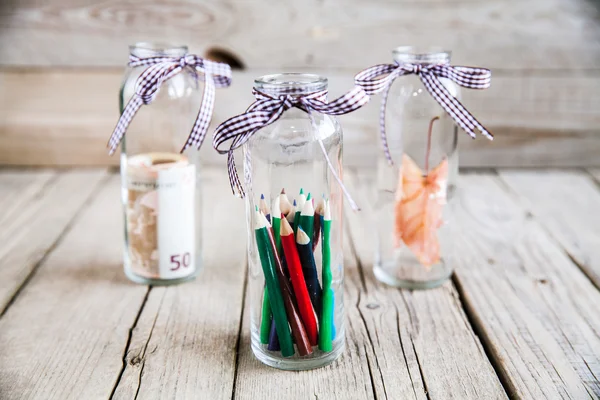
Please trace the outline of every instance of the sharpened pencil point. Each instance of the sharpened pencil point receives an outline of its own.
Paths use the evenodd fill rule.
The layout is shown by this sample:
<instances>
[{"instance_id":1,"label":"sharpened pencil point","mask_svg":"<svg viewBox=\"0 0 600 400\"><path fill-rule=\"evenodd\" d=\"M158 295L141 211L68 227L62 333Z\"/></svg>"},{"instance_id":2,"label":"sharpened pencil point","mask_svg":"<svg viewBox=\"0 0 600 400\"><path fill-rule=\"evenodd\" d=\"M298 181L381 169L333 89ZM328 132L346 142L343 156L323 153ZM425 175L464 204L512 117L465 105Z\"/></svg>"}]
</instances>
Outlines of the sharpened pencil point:
<instances>
[{"instance_id":1,"label":"sharpened pencil point","mask_svg":"<svg viewBox=\"0 0 600 400\"><path fill-rule=\"evenodd\" d=\"M307 200L311 200L311 193L308 193L306 200L309 201Z\"/></svg>"},{"instance_id":2,"label":"sharpened pencil point","mask_svg":"<svg viewBox=\"0 0 600 400\"><path fill-rule=\"evenodd\" d=\"M264 194L261 194L261 198L260 196L261 200L264 200L265 199Z\"/></svg>"},{"instance_id":3,"label":"sharpened pencil point","mask_svg":"<svg viewBox=\"0 0 600 400\"><path fill-rule=\"evenodd\" d=\"M300 195L304 194L303 188L301 188L300 191L299 195L300 193Z\"/></svg>"},{"instance_id":4,"label":"sharpened pencil point","mask_svg":"<svg viewBox=\"0 0 600 400\"><path fill-rule=\"evenodd\" d=\"M280 232L281 236L287 236L291 234L293 234L293 230L290 224L287 220L287 219L282 216L281 223L281 227Z\"/></svg>"},{"instance_id":5,"label":"sharpened pencil point","mask_svg":"<svg viewBox=\"0 0 600 400\"><path fill-rule=\"evenodd\" d=\"M310 239L308 236L300 226L298 229L298 231L296 237L297 244L306 245L309 243L310 243Z\"/></svg>"}]
</instances>

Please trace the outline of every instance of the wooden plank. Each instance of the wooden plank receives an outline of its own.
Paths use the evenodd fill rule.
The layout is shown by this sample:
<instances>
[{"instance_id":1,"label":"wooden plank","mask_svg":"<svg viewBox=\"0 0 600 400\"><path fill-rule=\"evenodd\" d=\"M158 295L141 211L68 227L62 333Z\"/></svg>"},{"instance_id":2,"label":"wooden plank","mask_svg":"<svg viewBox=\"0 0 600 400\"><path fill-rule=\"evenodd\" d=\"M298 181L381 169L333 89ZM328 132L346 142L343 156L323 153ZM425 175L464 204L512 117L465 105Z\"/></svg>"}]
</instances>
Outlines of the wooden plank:
<instances>
[{"instance_id":1,"label":"wooden plank","mask_svg":"<svg viewBox=\"0 0 600 400\"><path fill-rule=\"evenodd\" d=\"M109 398L122 366L123 350L128 334L147 291L146 287L129 283L122 270L122 213L120 199L120 177L114 175L98 193L57 247L50 255L0 322L0 385L4 398L75 399Z\"/></svg>"},{"instance_id":2,"label":"wooden plank","mask_svg":"<svg viewBox=\"0 0 600 400\"><path fill-rule=\"evenodd\" d=\"M483 139L471 140L462 132L460 138L462 165L474 167L485 166L597 166L600 162L600 136L597 127L600 123L600 74L567 76L540 74L495 76L493 87L485 91L464 91L465 103L497 136L493 143ZM109 157L106 152L106 142L117 120L117 95L122 71L6 71L0 71L0 92L9 94L0 105L0 164L25 165L118 165L118 157ZM340 118L345 132L346 164L374 167L381 152L378 134L379 96L368 106L352 114ZM253 78L273 70L253 70L235 73L233 87L218 91L212 129L220 122L244 110L252 101L250 90ZM353 71L329 71L331 98L340 95L352 85ZM216 153L207 142L201 152L206 164L224 165L224 158Z\"/></svg>"},{"instance_id":3,"label":"wooden plank","mask_svg":"<svg viewBox=\"0 0 600 400\"><path fill-rule=\"evenodd\" d=\"M463 310L456 290L450 282L437 289L418 291L399 290L377 282L372 272L376 242L375 232L363 228L373 224L374 212L372 199L376 196L376 190L372 176L373 172L359 173L346 171L345 183L362 208L361 213L347 212L347 219L353 244L364 273L366 292L361 295L357 304L367 325L377 359L374 364L379 366L380 374L374 373L375 377L381 376L383 392L378 392L378 398L392 398L423 397L426 391L428 399L494 399L507 398L503 388L478 339L472 329ZM406 387L400 381L398 371L403 371L407 367L413 383L414 395L401 390Z\"/></svg>"},{"instance_id":4,"label":"wooden plank","mask_svg":"<svg viewBox=\"0 0 600 400\"><path fill-rule=\"evenodd\" d=\"M184 0L177 3L166 0L154 0L151 5L140 1L132 1L125 4L95 3L79 0L62 0L51 5L32 0L5 1L0 21L0 60L3 65L56 66L121 66L126 46L140 39L189 43L194 51L202 52L212 46L230 49L249 67L343 67L360 68L370 64L389 61L391 49L402 44L423 45L436 44L453 50L458 63L508 69L598 69L600 27L596 23L594 5L586 1L542 0L523 2L500 0L482 2L463 0L415 2L411 0L376 2L355 0L350 3L339 0L323 2L318 0L288 3L275 3L265 0L244 1Z\"/></svg>"},{"instance_id":5,"label":"wooden plank","mask_svg":"<svg viewBox=\"0 0 600 400\"><path fill-rule=\"evenodd\" d=\"M59 172L48 170L3 170L0 174L0 208L2 212L0 223L2 227L0 234L0 314L2 314L19 290L46 255L57 243L64 232L70 225L78 212L94 193L98 185L106 176L105 170L88 170Z\"/></svg>"},{"instance_id":6,"label":"wooden plank","mask_svg":"<svg viewBox=\"0 0 600 400\"><path fill-rule=\"evenodd\" d=\"M558 241L572 259L598 288L600 287L600 216L598 209L600 205L600 189L584 171L530 171L500 170L499 173L502 180L508 185L525 209L536 217L553 238Z\"/></svg>"},{"instance_id":7,"label":"wooden plank","mask_svg":"<svg viewBox=\"0 0 600 400\"><path fill-rule=\"evenodd\" d=\"M236 358L236 346L240 329L246 267L246 246L244 202L232 195L225 169L203 171L203 180L205 197L203 227L204 269L195 282L176 286L153 287L133 334L126 356L126 367L115 393L114 399L147 398L195 398L200 392L203 398L212 399L232 398ZM227 250L222 246L227 241Z\"/></svg>"},{"instance_id":8,"label":"wooden plank","mask_svg":"<svg viewBox=\"0 0 600 400\"><path fill-rule=\"evenodd\" d=\"M461 177L460 184L461 197L455 202L456 250L458 261L455 280L469 315L511 398L600 398L600 393L600 323L595 310L600 301L600 293L546 232L531 214L516 203L513 194L507 192L505 184L495 176L470 174Z\"/></svg>"}]
</instances>

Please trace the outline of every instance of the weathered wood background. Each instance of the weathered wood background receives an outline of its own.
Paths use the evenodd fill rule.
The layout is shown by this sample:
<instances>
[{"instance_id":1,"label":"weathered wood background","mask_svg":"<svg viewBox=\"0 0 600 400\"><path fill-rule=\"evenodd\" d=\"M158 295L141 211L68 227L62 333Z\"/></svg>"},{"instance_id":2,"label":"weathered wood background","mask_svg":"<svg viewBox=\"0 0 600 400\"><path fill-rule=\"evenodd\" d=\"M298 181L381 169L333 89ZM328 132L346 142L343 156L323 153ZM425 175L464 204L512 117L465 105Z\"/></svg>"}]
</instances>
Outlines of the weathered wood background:
<instances>
[{"instance_id":1,"label":"weathered wood background","mask_svg":"<svg viewBox=\"0 0 600 400\"><path fill-rule=\"evenodd\" d=\"M35 0L1 0L0 5L0 164L31 165L115 165L119 159L106 157L104 144L117 119L117 93L129 43L157 40L189 44L192 51L201 55L215 49L230 52L245 66L235 74L233 87L218 92L214 122L218 122L240 111L250 102L251 79L263 73L294 70L317 72L329 76L332 95L340 94L352 84L352 76L363 67L391 60L390 49L402 44L439 45L453 50L454 63L490 67L494 75L492 88L486 91L464 91L465 104L497 135L494 143L463 138L461 161L466 166L600 166L600 17L596 0L426 0L422 1L312 0L291 2L211 0L138 0L112 1L66 0L43 2ZM377 100L364 109L342 119L346 134L346 161L351 164L373 164L380 148L377 139ZM224 162L207 145L204 150L206 163Z\"/></svg>"}]
</instances>

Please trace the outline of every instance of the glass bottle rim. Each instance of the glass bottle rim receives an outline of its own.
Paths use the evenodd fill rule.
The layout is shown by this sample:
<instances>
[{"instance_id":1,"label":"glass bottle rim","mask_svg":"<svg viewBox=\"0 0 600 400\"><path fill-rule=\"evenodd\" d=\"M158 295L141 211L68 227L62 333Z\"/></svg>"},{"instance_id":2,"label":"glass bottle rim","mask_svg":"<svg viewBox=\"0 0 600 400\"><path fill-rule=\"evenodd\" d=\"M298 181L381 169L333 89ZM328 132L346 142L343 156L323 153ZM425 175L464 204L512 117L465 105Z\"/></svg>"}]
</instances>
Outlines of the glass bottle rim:
<instances>
[{"instance_id":1,"label":"glass bottle rim","mask_svg":"<svg viewBox=\"0 0 600 400\"><path fill-rule=\"evenodd\" d=\"M405 46L401 46L394 49L392 52L394 60L399 63L426 64L444 64L450 62L451 52L440 47L425 47Z\"/></svg>"},{"instance_id":2,"label":"glass bottle rim","mask_svg":"<svg viewBox=\"0 0 600 400\"><path fill-rule=\"evenodd\" d=\"M140 57L168 56L179 57L183 56L188 53L188 46L184 45L176 45L164 42L137 42L134 44L129 46L130 54Z\"/></svg>"},{"instance_id":3,"label":"glass bottle rim","mask_svg":"<svg viewBox=\"0 0 600 400\"><path fill-rule=\"evenodd\" d=\"M280 73L266 75L256 78L254 82L254 88L267 93L276 94L300 94L311 93L327 89L328 85L327 78L314 74L304 73Z\"/></svg>"}]
</instances>

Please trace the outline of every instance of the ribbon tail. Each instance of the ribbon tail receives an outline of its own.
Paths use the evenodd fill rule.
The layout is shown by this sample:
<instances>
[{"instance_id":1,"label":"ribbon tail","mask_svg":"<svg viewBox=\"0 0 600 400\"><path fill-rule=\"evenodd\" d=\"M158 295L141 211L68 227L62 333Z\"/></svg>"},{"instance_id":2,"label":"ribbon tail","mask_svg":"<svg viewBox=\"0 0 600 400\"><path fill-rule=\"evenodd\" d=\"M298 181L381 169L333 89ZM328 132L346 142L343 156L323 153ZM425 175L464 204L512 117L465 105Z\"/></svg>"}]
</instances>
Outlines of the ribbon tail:
<instances>
[{"instance_id":1,"label":"ribbon tail","mask_svg":"<svg viewBox=\"0 0 600 400\"><path fill-rule=\"evenodd\" d=\"M334 178L337 182L348 201L353 211L360 211L360 208L353 199L349 192L336 172L334 167L327 153L327 151L322 140L318 139L319 144L327 164ZM309 107L307 111L312 126L315 131L317 130L315 121Z\"/></svg>"},{"instance_id":2,"label":"ribbon tail","mask_svg":"<svg viewBox=\"0 0 600 400\"><path fill-rule=\"evenodd\" d=\"M380 136L381 142L385 156L390 166L394 165L389 148L386 131L386 113L387 101L388 97L392 84L395 80L391 79L382 94L382 99L380 111Z\"/></svg>"},{"instance_id":3,"label":"ribbon tail","mask_svg":"<svg viewBox=\"0 0 600 400\"><path fill-rule=\"evenodd\" d=\"M245 198L245 192L239 178L236 167L234 159L233 150L230 150L228 153L227 163L229 179L231 187L233 193L236 197Z\"/></svg>"},{"instance_id":4,"label":"ribbon tail","mask_svg":"<svg viewBox=\"0 0 600 400\"><path fill-rule=\"evenodd\" d=\"M425 73L421 73L420 78L424 85L432 96L440 105L453 119L456 123L459 126L473 138L476 138L475 128L492 141L493 136L452 94L448 91L435 75Z\"/></svg>"},{"instance_id":5,"label":"ribbon tail","mask_svg":"<svg viewBox=\"0 0 600 400\"><path fill-rule=\"evenodd\" d=\"M109 154L112 155L115 151L122 139L125 133L133 118L143 104L143 101L139 95L134 94L127 104L123 111L115 128L108 142L107 146L109 149Z\"/></svg>"},{"instance_id":6,"label":"ribbon tail","mask_svg":"<svg viewBox=\"0 0 600 400\"><path fill-rule=\"evenodd\" d=\"M319 139L318 141L326 161L331 172L334 178L337 182L348 201L353 211L360 211L360 208L353 199L349 192L336 172L334 167L328 155L323 142Z\"/></svg>"},{"instance_id":7,"label":"ribbon tail","mask_svg":"<svg viewBox=\"0 0 600 400\"><path fill-rule=\"evenodd\" d=\"M200 109L191 132L185 144L181 150L182 154L189 146L196 146L199 150L205 138L211 121L214 108L215 96L215 86L212 77L208 75L205 75L204 84L204 90L202 102Z\"/></svg>"}]
</instances>

